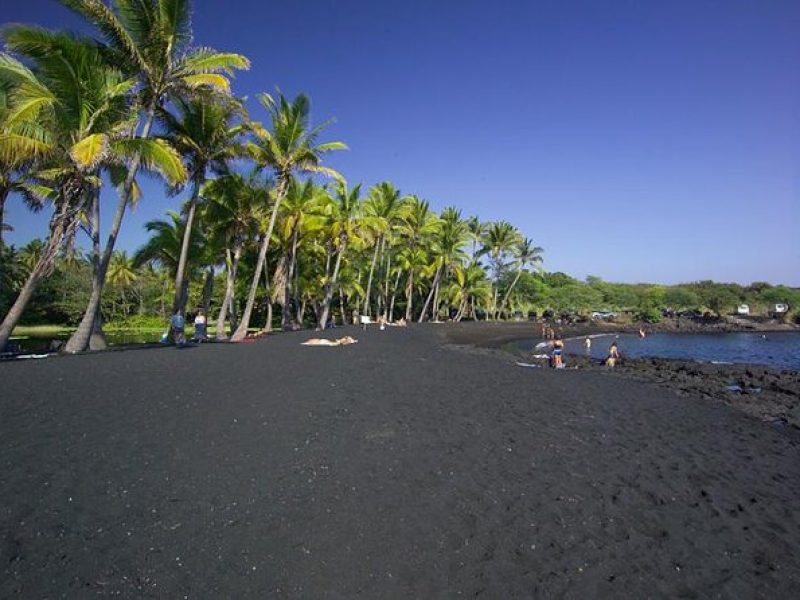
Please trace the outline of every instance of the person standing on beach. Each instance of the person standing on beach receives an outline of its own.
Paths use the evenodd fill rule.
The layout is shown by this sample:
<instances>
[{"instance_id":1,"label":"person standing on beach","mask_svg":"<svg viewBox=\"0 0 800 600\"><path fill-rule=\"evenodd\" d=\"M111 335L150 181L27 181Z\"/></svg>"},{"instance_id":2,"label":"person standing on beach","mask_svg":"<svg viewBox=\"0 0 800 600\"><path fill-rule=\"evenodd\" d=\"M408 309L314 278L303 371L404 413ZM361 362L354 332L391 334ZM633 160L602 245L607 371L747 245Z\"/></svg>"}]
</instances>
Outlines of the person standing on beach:
<instances>
[{"instance_id":1,"label":"person standing on beach","mask_svg":"<svg viewBox=\"0 0 800 600\"><path fill-rule=\"evenodd\" d=\"M553 342L552 363L553 368L563 368L563 361L562 354L563 356L564 343L558 335Z\"/></svg>"},{"instance_id":2,"label":"person standing on beach","mask_svg":"<svg viewBox=\"0 0 800 600\"><path fill-rule=\"evenodd\" d=\"M195 330L194 339L195 341L202 342L207 339L206 328L206 318L202 309L198 311L198 312L194 320L194 326Z\"/></svg>"}]
</instances>

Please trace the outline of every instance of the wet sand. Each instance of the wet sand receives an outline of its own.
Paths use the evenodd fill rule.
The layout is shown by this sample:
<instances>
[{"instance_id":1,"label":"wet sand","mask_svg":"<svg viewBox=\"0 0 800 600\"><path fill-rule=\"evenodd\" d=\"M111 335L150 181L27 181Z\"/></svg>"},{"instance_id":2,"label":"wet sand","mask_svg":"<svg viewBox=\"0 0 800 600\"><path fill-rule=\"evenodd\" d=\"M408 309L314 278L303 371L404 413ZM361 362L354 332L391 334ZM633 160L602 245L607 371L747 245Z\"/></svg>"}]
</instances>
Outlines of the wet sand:
<instances>
[{"instance_id":1,"label":"wet sand","mask_svg":"<svg viewBox=\"0 0 800 600\"><path fill-rule=\"evenodd\" d=\"M283 334L246 344L137 350L0 363L0 597L67 597L116 594L126 597L246 597L379 598L481 596L486 597L794 597L800 586L800 437L793 428L778 428L725 405L651 383L591 370L556 371L515 367L509 356L490 349L463 346L477 330L445 324L381 331L344 328L324 335L354 335L359 344L333 348L300 346L312 333Z\"/></svg>"}]
</instances>

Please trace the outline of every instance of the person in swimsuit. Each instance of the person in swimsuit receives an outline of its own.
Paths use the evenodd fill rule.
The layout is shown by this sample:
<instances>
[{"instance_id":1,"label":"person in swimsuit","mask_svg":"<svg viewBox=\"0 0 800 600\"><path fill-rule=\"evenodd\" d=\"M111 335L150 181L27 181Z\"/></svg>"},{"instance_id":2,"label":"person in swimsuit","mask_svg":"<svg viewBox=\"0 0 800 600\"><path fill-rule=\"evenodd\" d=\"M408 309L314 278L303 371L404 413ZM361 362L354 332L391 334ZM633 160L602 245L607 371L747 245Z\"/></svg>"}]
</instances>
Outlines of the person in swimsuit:
<instances>
[{"instance_id":1,"label":"person in swimsuit","mask_svg":"<svg viewBox=\"0 0 800 600\"><path fill-rule=\"evenodd\" d=\"M553 342L552 363L553 368L563 368L563 357L562 359L564 344L559 335Z\"/></svg>"},{"instance_id":2,"label":"person in swimsuit","mask_svg":"<svg viewBox=\"0 0 800 600\"><path fill-rule=\"evenodd\" d=\"M607 367L613 368L619 360L620 356L617 344L616 342L613 342L610 347L608 356L605 363Z\"/></svg>"}]
</instances>

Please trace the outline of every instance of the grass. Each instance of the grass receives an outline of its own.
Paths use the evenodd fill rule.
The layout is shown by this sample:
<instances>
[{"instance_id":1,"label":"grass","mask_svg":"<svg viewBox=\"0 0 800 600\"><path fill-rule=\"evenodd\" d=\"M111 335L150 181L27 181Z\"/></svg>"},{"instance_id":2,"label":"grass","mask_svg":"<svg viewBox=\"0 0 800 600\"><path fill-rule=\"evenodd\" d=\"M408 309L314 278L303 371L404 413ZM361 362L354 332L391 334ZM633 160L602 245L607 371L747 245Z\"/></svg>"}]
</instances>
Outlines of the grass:
<instances>
[{"instance_id":1,"label":"grass","mask_svg":"<svg viewBox=\"0 0 800 600\"><path fill-rule=\"evenodd\" d=\"M29 337L37 337L60 336L66 335L75 330L75 327L57 324L47 324L43 325L19 325L15 327L12 333L12 338Z\"/></svg>"},{"instance_id":2,"label":"grass","mask_svg":"<svg viewBox=\"0 0 800 600\"><path fill-rule=\"evenodd\" d=\"M11 338L16 339L34 337L34 338L63 337L68 335L75 331L76 327L60 324L43 324L39 325L19 325L13 330ZM118 333L161 333L167 330L169 326L167 322L159 326L131 327L114 327L112 323L104 328L105 332L111 335ZM214 324L207 327L207 334L212 337L216 332L216 325ZM255 333L262 330L256 326L248 329L248 333ZM187 324L186 331L193 332L193 328L192 324Z\"/></svg>"}]
</instances>

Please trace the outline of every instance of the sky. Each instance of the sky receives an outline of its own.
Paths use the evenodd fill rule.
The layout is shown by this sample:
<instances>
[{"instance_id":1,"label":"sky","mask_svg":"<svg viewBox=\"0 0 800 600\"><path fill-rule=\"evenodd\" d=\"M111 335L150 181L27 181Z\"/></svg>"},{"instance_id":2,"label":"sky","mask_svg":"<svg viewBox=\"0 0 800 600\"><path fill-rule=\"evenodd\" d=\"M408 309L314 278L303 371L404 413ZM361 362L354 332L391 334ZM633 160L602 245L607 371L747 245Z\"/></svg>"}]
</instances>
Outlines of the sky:
<instances>
[{"instance_id":1,"label":"sky","mask_svg":"<svg viewBox=\"0 0 800 600\"><path fill-rule=\"evenodd\" d=\"M457 0L381 2L370 0L305 0L301 2L267 2L263 0L194 0L194 43L248 55L253 68L236 76L234 93L246 97L254 119L266 117L254 98L259 91L309 94L314 122L335 118L324 139L345 141L350 151L332 155L327 163L343 173L351 185L390 180L403 192L420 196L438 210L452 204L484 221L507 219L544 250L544 268L582 278L592 274L608 281L674 283L709 279L747 283L761 281L800 286L800 4L794 0L747 0L483 1ZM180 206L181 197L169 197L157 181L143 181L144 196L135 212L127 215L117 247L133 251L147 239L142 224ZM87 31L78 19L53 0L3 0L0 22L22 22ZM46 233L46 216L29 214L13 199L6 220L16 228L6 239L17 246ZM115 199L111 193L103 195L106 223Z\"/></svg>"}]
</instances>

